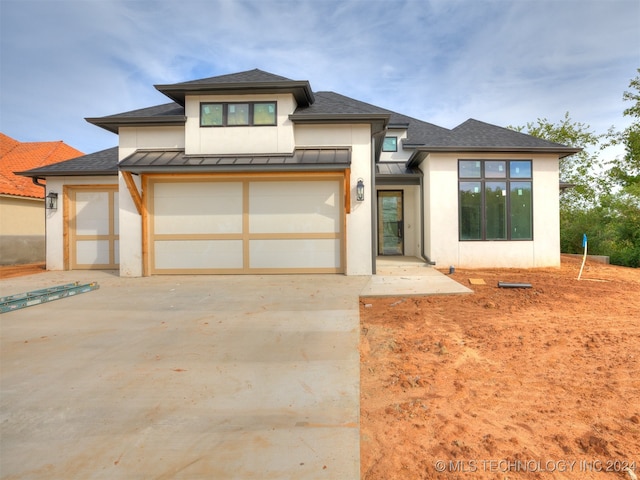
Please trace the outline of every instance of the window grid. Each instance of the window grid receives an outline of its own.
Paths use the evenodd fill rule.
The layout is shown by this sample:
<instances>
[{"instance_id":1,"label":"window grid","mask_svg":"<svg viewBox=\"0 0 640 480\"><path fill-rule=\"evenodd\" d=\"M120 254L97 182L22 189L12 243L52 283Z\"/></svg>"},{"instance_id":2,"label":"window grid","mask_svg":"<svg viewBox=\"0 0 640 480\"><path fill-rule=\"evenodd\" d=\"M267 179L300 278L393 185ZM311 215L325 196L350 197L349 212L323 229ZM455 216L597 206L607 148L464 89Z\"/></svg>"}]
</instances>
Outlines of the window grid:
<instances>
[{"instance_id":1,"label":"window grid","mask_svg":"<svg viewBox=\"0 0 640 480\"><path fill-rule=\"evenodd\" d=\"M459 192L459 241L533 241L532 171L532 160L458 160Z\"/></svg>"},{"instance_id":2,"label":"window grid","mask_svg":"<svg viewBox=\"0 0 640 480\"><path fill-rule=\"evenodd\" d=\"M200 102L200 127L223 127L246 126L275 126L277 119L277 102L262 101L260 102Z\"/></svg>"},{"instance_id":3,"label":"window grid","mask_svg":"<svg viewBox=\"0 0 640 480\"><path fill-rule=\"evenodd\" d=\"M382 151L385 152L397 152L397 143L398 137L394 136L388 136L384 138L383 143Z\"/></svg>"}]
</instances>

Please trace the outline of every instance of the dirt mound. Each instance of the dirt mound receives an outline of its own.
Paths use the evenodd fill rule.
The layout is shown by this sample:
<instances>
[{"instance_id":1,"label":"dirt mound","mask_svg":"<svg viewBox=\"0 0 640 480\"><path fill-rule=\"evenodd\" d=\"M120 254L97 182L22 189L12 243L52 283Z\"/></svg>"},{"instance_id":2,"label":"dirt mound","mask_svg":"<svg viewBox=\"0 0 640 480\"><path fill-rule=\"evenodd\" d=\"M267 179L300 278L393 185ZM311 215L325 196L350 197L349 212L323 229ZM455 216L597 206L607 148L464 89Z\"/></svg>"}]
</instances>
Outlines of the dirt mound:
<instances>
[{"instance_id":1,"label":"dirt mound","mask_svg":"<svg viewBox=\"0 0 640 480\"><path fill-rule=\"evenodd\" d=\"M510 270L458 270L451 277L474 290L474 295L407 298L364 299L361 305L361 470L363 479L550 478L632 478L622 470L633 465L640 476L640 270L599 264L587 264L579 282L577 278L582 260L566 257L560 269ZM498 288L498 282L531 283L531 288ZM483 279L486 285L472 285L468 279Z\"/></svg>"}]
</instances>

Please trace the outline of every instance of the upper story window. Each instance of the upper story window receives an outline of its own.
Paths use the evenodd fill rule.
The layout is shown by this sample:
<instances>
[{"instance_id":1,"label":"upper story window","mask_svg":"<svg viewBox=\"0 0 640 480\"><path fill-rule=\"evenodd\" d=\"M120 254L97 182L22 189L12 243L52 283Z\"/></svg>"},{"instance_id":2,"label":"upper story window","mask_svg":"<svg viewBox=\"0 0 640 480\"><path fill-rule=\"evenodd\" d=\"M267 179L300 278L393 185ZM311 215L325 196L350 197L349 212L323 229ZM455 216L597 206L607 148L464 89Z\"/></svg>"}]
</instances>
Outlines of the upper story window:
<instances>
[{"instance_id":1,"label":"upper story window","mask_svg":"<svg viewBox=\"0 0 640 480\"><path fill-rule=\"evenodd\" d=\"M459 160L459 240L533 240L532 165L531 160Z\"/></svg>"},{"instance_id":2,"label":"upper story window","mask_svg":"<svg viewBox=\"0 0 640 480\"><path fill-rule=\"evenodd\" d=\"M276 125L276 102L230 102L220 103L204 102L200 104L200 127L229 126L272 126Z\"/></svg>"},{"instance_id":3,"label":"upper story window","mask_svg":"<svg viewBox=\"0 0 640 480\"><path fill-rule=\"evenodd\" d=\"M397 150L397 137L396 137L389 136L385 137L383 142L382 151L387 152L396 152Z\"/></svg>"}]
</instances>

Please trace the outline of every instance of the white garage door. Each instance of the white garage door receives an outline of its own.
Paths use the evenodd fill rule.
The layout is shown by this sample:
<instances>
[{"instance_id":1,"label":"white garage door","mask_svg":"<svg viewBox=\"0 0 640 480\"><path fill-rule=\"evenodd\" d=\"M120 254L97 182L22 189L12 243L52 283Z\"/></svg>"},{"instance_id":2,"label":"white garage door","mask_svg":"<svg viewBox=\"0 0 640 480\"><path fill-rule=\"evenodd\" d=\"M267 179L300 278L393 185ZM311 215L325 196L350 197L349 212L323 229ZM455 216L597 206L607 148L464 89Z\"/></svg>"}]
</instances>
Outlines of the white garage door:
<instances>
[{"instance_id":1,"label":"white garage door","mask_svg":"<svg viewBox=\"0 0 640 480\"><path fill-rule=\"evenodd\" d=\"M344 211L343 206L342 175L334 174L312 179L296 178L258 177L250 179L233 178L180 181L158 178L150 179L149 188L152 203L149 207L150 243L150 274L175 273L335 273L344 271L342 259Z\"/></svg>"},{"instance_id":2,"label":"white garage door","mask_svg":"<svg viewBox=\"0 0 640 480\"><path fill-rule=\"evenodd\" d=\"M119 258L118 205L118 186L74 186L68 188L68 207L69 269L118 269Z\"/></svg>"}]
</instances>

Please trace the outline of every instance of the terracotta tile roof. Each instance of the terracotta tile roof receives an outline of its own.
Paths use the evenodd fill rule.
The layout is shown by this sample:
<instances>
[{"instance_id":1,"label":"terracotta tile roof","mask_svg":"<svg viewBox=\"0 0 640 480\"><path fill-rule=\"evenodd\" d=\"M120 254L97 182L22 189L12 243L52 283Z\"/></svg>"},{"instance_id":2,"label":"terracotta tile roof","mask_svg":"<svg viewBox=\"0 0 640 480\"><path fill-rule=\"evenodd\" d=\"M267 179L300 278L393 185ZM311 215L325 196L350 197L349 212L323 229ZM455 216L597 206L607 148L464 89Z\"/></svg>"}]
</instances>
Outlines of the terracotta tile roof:
<instances>
[{"instance_id":1,"label":"terracotta tile roof","mask_svg":"<svg viewBox=\"0 0 640 480\"><path fill-rule=\"evenodd\" d=\"M83 153L61 141L41 142L20 142L0 132L0 195L11 195L35 198L44 198L44 189L34 184L30 178L16 175L13 173L56 163L83 155Z\"/></svg>"}]
</instances>

